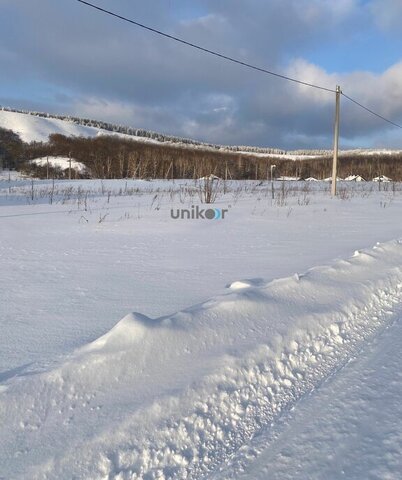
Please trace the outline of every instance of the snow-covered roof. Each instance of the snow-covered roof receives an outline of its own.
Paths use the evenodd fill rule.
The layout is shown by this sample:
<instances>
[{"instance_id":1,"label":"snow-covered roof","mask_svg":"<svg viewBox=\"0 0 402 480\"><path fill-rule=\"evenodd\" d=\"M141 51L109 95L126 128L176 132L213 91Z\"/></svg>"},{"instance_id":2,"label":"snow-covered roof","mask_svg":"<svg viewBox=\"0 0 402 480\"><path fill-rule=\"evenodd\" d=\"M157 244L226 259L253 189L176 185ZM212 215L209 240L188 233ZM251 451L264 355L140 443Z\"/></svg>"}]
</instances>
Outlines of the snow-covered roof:
<instances>
[{"instance_id":1,"label":"snow-covered roof","mask_svg":"<svg viewBox=\"0 0 402 480\"><path fill-rule=\"evenodd\" d=\"M222 179L221 178L215 175L212 174L199 178L199 180L214 180L218 181Z\"/></svg>"},{"instance_id":2,"label":"snow-covered roof","mask_svg":"<svg viewBox=\"0 0 402 480\"><path fill-rule=\"evenodd\" d=\"M326 177L328 178L324 178L323 181L327 182L331 182L332 181L332 177ZM337 182L338 181L342 181L343 179L340 177L336 177Z\"/></svg>"},{"instance_id":3,"label":"snow-covered roof","mask_svg":"<svg viewBox=\"0 0 402 480\"><path fill-rule=\"evenodd\" d=\"M31 160L30 163L34 164L38 166L47 166L48 161L50 166L55 168L59 168L62 170L66 170L70 168L70 157L54 156L50 156L48 157L43 157ZM71 168L77 172L82 173L86 171L86 167L83 163L76 161L78 160L71 159Z\"/></svg>"},{"instance_id":4,"label":"snow-covered roof","mask_svg":"<svg viewBox=\"0 0 402 480\"><path fill-rule=\"evenodd\" d=\"M284 181L299 181L302 179L299 177L285 176L281 176L277 178L277 180Z\"/></svg>"},{"instance_id":5,"label":"snow-covered roof","mask_svg":"<svg viewBox=\"0 0 402 480\"><path fill-rule=\"evenodd\" d=\"M373 182L388 182L392 181L392 179L384 175L380 175L372 179Z\"/></svg>"},{"instance_id":6,"label":"snow-covered roof","mask_svg":"<svg viewBox=\"0 0 402 480\"><path fill-rule=\"evenodd\" d=\"M350 175L343 180L348 181L357 181L355 182L365 181L365 179L359 175Z\"/></svg>"}]
</instances>

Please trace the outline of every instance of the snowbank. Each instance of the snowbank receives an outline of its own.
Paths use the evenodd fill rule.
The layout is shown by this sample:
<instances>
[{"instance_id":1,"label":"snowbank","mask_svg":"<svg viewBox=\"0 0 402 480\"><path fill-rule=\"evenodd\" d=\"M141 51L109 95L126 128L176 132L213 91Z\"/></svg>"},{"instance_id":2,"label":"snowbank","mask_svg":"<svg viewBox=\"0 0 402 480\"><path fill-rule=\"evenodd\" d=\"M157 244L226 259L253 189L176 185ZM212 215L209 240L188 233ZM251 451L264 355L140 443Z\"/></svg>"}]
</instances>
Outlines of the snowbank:
<instances>
[{"instance_id":1,"label":"snowbank","mask_svg":"<svg viewBox=\"0 0 402 480\"><path fill-rule=\"evenodd\" d=\"M402 241L394 241L360 252L331 266L313 268L305 273L259 285L250 280L232 283L230 292L172 315L153 319L140 314L129 315L103 336L80 349L66 362L51 371L12 381L0 396L0 460L5 474L15 478L189 478L213 471L263 428L267 427L298 400L351 358L365 341L388 322L395 303L402 300Z\"/></svg>"}]
</instances>

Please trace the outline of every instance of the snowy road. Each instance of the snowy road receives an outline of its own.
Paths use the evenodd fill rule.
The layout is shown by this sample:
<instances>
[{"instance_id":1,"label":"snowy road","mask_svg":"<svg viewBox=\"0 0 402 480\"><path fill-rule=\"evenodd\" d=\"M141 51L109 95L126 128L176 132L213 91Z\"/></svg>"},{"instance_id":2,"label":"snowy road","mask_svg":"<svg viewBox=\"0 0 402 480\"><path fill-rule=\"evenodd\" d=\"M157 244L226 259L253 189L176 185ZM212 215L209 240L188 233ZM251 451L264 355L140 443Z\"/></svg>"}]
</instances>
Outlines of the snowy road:
<instances>
[{"instance_id":1,"label":"snowy road","mask_svg":"<svg viewBox=\"0 0 402 480\"><path fill-rule=\"evenodd\" d=\"M231 459L229 467L213 477L220 480L234 478L246 480L327 479L331 480L346 479L350 480L375 479L399 480L402 469L402 305L399 305L391 317L389 326L377 336L349 363L309 395L301 399L293 410L284 416L278 424L263 432L246 445Z\"/></svg>"}]
</instances>

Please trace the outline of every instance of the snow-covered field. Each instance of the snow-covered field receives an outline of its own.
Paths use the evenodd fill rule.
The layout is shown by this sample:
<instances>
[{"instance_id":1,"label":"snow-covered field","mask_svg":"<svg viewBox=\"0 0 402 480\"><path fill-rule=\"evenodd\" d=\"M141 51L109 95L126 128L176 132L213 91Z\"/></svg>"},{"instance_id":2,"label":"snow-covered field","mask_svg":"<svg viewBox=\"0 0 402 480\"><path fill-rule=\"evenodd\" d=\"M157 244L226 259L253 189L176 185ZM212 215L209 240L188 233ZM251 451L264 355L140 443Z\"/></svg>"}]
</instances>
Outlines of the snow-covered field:
<instances>
[{"instance_id":1,"label":"snow-covered field","mask_svg":"<svg viewBox=\"0 0 402 480\"><path fill-rule=\"evenodd\" d=\"M401 354L402 244L402 184L340 183L338 198L332 199L326 182L277 182L274 201L269 185L234 181L221 188L213 208L227 210L224 219L172 219L171 211L211 208L200 202L197 184L189 181L41 181L5 174L0 179L0 479L137 479L204 478L291 479L298 478L399 479L402 468Z\"/></svg>"}]
</instances>

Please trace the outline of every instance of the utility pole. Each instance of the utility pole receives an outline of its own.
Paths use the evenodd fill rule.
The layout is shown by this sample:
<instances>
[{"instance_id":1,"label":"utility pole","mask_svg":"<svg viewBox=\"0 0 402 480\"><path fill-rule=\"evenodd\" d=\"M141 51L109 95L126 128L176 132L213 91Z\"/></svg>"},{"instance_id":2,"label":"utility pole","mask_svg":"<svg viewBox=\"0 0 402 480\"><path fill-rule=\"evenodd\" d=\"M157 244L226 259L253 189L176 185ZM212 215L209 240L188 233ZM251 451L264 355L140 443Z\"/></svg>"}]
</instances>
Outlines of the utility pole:
<instances>
[{"instance_id":1,"label":"utility pole","mask_svg":"<svg viewBox=\"0 0 402 480\"><path fill-rule=\"evenodd\" d=\"M334 139L333 164L332 176L331 193L332 197L336 196L337 186L336 184L337 180L337 167L338 157L339 135L339 131L340 109L340 101L341 89L338 84L336 87L336 99L335 116Z\"/></svg>"},{"instance_id":2,"label":"utility pole","mask_svg":"<svg viewBox=\"0 0 402 480\"><path fill-rule=\"evenodd\" d=\"M69 152L69 180L71 180L71 161L72 163L71 156L71 152Z\"/></svg>"},{"instance_id":3,"label":"utility pole","mask_svg":"<svg viewBox=\"0 0 402 480\"><path fill-rule=\"evenodd\" d=\"M274 184L273 171L276 167L276 165L271 165L270 169L271 183L271 197L273 200L275 195L274 192Z\"/></svg>"}]
</instances>

